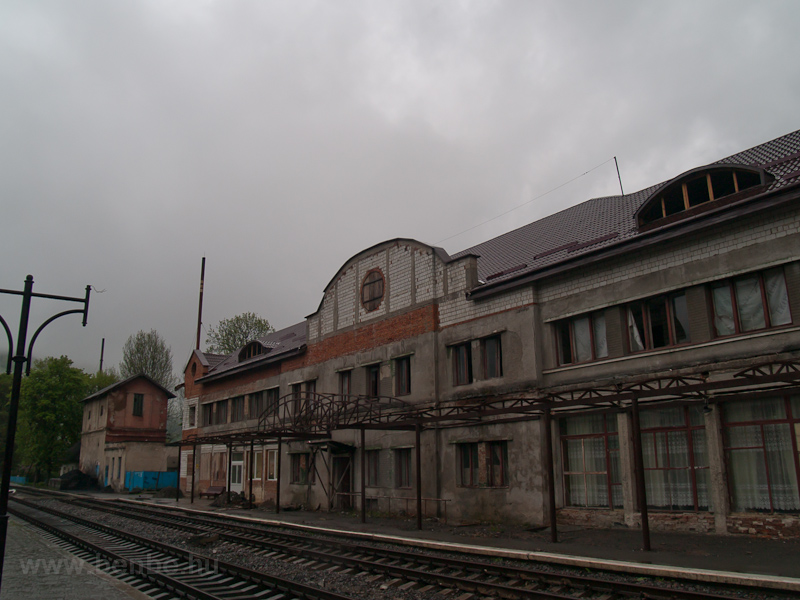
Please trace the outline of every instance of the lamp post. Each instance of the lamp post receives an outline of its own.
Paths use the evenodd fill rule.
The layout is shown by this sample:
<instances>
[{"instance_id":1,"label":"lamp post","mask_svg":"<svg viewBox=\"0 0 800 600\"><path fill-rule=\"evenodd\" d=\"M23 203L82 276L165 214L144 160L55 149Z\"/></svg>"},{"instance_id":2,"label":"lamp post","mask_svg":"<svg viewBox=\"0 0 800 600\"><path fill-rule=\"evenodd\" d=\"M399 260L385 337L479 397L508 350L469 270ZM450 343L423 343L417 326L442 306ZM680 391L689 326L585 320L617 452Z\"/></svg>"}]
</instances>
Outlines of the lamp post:
<instances>
[{"instance_id":1,"label":"lamp post","mask_svg":"<svg viewBox=\"0 0 800 600\"><path fill-rule=\"evenodd\" d=\"M2 475L0 486L0 589L2 585L2 574L8 523L7 513L13 455L23 368L27 362L26 374L30 373L33 346L40 332L49 324L60 317L78 313L83 314L83 327L87 322L91 286L86 285L84 298L80 298L33 293L33 276L27 275L23 291L0 289L0 294L22 295L22 307L16 344L14 344L9 326L1 315L0 322L7 334L9 349L9 358L6 370L10 374L12 360L14 365ZM83 303L83 308L64 311L49 318L36 330L26 350L27 333L31 301L34 297L47 299Z\"/></svg>"}]
</instances>

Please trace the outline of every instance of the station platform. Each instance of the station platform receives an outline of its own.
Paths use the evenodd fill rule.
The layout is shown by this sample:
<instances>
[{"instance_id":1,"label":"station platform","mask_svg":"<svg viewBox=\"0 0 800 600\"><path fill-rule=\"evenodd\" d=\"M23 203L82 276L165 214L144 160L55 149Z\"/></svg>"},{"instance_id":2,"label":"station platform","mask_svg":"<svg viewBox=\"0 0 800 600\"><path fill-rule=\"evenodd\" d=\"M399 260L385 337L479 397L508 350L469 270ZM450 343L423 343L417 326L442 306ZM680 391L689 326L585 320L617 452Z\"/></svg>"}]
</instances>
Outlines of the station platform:
<instances>
[{"instance_id":1,"label":"station platform","mask_svg":"<svg viewBox=\"0 0 800 600\"><path fill-rule=\"evenodd\" d=\"M722 581L746 583L750 580L773 580L779 588L800 591L800 539L767 539L748 536L662 532L651 530L651 551L642 551L642 530L623 527L609 529L588 529L571 526L559 526L559 542L551 543L549 528L535 530L497 524L442 522L431 519L423 519L423 530L416 530L416 517L403 518L367 516L367 523L360 523L360 513L289 510L242 509L213 507L208 499L154 499L118 494L119 499L210 512L303 527L311 527L359 534L367 538L412 544L512 558L518 558L617 571L629 571L658 576L684 576L701 581ZM98 494L98 497L110 498L116 495Z\"/></svg>"}]
</instances>

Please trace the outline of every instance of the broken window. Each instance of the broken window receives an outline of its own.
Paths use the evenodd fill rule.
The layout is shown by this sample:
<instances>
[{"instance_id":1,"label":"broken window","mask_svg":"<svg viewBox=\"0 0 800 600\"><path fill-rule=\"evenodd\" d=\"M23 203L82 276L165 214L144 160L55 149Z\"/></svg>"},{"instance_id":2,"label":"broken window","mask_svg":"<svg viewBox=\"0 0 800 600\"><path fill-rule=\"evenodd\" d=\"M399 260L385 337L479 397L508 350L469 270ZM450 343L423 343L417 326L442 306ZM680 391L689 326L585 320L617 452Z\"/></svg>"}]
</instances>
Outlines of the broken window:
<instances>
[{"instance_id":1,"label":"broken window","mask_svg":"<svg viewBox=\"0 0 800 600\"><path fill-rule=\"evenodd\" d=\"M379 269L375 269L367 273L363 281L361 289L361 298L362 306L368 311L376 310L380 305L384 295L384 280L383 275Z\"/></svg>"},{"instance_id":2,"label":"broken window","mask_svg":"<svg viewBox=\"0 0 800 600\"><path fill-rule=\"evenodd\" d=\"M680 344L689 342L689 321L686 297L684 292L653 298L628 304L627 315L630 351L635 352Z\"/></svg>"}]
</instances>

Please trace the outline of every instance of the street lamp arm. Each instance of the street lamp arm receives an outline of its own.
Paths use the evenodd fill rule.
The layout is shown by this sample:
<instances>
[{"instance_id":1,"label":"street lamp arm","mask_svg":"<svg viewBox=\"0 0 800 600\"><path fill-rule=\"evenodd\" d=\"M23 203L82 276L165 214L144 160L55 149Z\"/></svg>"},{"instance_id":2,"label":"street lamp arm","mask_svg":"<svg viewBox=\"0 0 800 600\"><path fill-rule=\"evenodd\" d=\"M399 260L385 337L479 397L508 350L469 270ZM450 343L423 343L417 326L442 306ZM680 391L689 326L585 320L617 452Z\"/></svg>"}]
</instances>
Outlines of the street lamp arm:
<instances>
[{"instance_id":1,"label":"street lamp arm","mask_svg":"<svg viewBox=\"0 0 800 600\"><path fill-rule=\"evenodd\" d=\"M8 354L8 358L6 371L7 375L11 373L11 368L13 352L13 344L12 335L10 330L5 320L0 315L0 322L5 330L8 340L9 347Z\"/></svg>"},{"instance_id":2,"label":"street lamp arm","mask_svg":"<svg viewBox=\"0 0 800 600\"><path fill-rule=\"evenodd\" d=\"M32 360L32 350L38 336L46 326L58 318L71 314L85 314L85 309L74 309L62 312L55 315L46 320L35 332L32 337L28 347L27 358L26 375L30 375Z\"/></svg>"}]
</instances>

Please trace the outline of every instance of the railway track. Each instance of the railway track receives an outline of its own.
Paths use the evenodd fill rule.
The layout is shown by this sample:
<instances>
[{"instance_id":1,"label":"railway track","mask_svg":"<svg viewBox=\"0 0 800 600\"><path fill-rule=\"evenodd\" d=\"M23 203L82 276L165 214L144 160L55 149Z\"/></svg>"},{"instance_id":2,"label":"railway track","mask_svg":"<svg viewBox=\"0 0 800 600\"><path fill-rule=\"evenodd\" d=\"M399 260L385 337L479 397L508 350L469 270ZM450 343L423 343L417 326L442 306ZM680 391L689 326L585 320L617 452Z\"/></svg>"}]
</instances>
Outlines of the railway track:
<instances>
[{"instance_id":1,"label":"railway track","mask_svg":"<svg viewBox=\"0 0 800 600\"><path fill-rule=\"evenodd\" d=\"M726 589L724 585L698 591L695 583L681 585L677 580L672 580L667 588L652 581L626 581L618 577L611 579L601 574L591 576L559 573L479 559L474 556L448 556L394 549L327 537L312 536L267 525L247 524L217 515L197 515L177 509L169 509L104 500L61 496L63 501L73 506L143 521L178 531L217 536L220 542L247 548L276 560L289 561L309 560L313 568L338 568L361 574L364 582L374 585L376 589L398 586L415 588L420 598L457 593L453 598L558 599L575 598L605 600L632 598L704 600L740 597L741 587ZM781 597L775 591L751 589L751 597Z\"/></svg>"},{"instance_id":2,"label":"railway track","mask_svg":"<svg viewBox=\"0 0 800 600\"><path fill-rule=\"evenodd\" d=\"M89 567L103 570L159 600L190 598L200 600L241 600L257 598L267 600L352 600L352 598L243 568L237 565L205 557L184 549L151 540L85 519L40 506L20 498L14 498L14 507L9 509L9 513L64 541L61 545L83 559Z\"/></svg>"}]
</instances>

